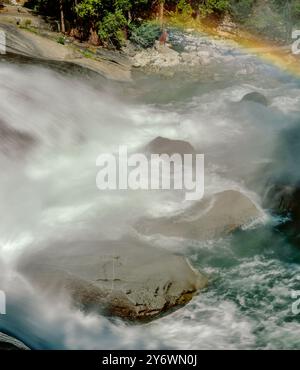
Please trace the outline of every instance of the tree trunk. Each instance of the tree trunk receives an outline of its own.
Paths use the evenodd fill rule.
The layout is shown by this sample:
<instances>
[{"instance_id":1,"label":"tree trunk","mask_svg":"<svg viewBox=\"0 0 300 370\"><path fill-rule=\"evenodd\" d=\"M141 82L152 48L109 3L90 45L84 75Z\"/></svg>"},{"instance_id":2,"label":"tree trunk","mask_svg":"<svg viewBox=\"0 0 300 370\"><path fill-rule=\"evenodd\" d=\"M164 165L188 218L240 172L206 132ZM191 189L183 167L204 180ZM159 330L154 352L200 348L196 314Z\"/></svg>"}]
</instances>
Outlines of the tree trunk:
<instances>
[{"instance_id":1,"label":"tree trunk","mask_svg":"<svg viewBox=\"0 0 300 370\"><path fill-rule=\"evenodd\" d=\"M292 21L292 5L291 0L287 0L286 7L286 41L289 42L291 41L292 35L293 26Z\"/></svg>"},{"instance_id":2,"label":"tree trunk","mask_svg":"<svg viewBox=\"0 0 300 370\"><path fill-rule=\"evenodd\" d=\"M160 26L163 27L164 19L164 0L161 0L160 3L159 12Z\"/></svg>"},{"instance_id":3,"label":"tree trunk","mask_svg":"<svg viewBox=\"0 0 300 370\"><path fill-rule=\"evenodd\" d=\"M61 26L61 32L64 33L66 32L65 22L64 13L63 4L63 0L60 0L59 4L60 6L60 10Z\"/></svg>"}]
</instances>

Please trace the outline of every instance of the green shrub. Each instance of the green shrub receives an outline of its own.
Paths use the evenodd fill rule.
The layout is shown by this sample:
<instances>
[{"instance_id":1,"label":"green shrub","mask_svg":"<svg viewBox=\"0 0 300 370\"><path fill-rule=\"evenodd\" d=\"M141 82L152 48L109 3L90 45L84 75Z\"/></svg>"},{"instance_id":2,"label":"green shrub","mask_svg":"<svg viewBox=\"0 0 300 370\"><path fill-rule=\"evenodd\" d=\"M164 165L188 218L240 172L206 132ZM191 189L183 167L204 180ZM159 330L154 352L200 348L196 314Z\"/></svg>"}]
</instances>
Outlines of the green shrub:
<instances>
[{"instance_id":1,"label":"green shrub","mask_svg":"<svg viewBox=\"0 0 300 370\"><path fill-rule=\"evenodd\" d=\"M93 59L94 55L91 51L87 50L81 50L81 52L84 57L89 59Z\"/></svg>"},{"instance_id":2,"label":"green shrub","mask_svg":"<svg viewBox=\"0 0 300 370\"><path fill-rule=\"evenodd\" d=\"M272 6L267 4L259 3L253 9L251 14L245 22L246 27L252 30L256 33L272 39L285 40L289 36L288 33L292 34L289 30L289 24L286 20L285 16L283 12L280 13L275 10Z\"/></svg>"},{"instance_id":3,"label":"green shrub","mask_svg":"<svg viewBox=\"0 0 300 370\"><path fill-rule=\"evenodd\" d=\"M57 43L62 44L60 45L65 45L65 38L63 36L59 36L57 39Z\"/></svg>"},{"instance_id":4,"label":"green shrub","mask_svg":"<svg viewBox=\"0 0 300 370\"><path fill-rule=\"evenodd\" d=\"M123 14L119 9L114 13L107 13L104 17L102 21L98 23L98 34L101 40L106 43L119 47L123 44L125 36L123 31L127 25L127 21Z\"/></svg>"},{"instance_id":5,"label":"green shrub","mask_svg":"<svg viewBox=\"0 0 300 370\"><path fill-rule=\"evenodd\" d=\"M252 9L255 2L255 0L230 0L229 8L231 13L237 21L244 22L251 16Z\"/></svg>"},{"instance_id":6,"label":"green shrub","mask_svg":"<svg viewBox=\"0 0 300 370\"><path fill-rule=\"evenodd\" d=\"M188 2L187 0L179 0L177 7L177 8L182 14L187 16L191 16L193 12L193 8L192 7Z\"/></svg>"},{"instance_id":7,"label":"green shrub","mask_svg":"<svg viewBox=\"0 0 300 370\"><path fill-rule=\"evenodd\" d=\"M294 20L299 21L300 21L300 2L295 0L295 1L292 2L292 13Z\"/></svg>"},{"instance_id":8,"label":"green shrub","mask_svg":"<svg viewBox=\"0 0 300 370\"><path fill-rule=\"evenodd\" d=\"M29 27L30 26L32 22L31 19L26 19L24 22L24 26L27 27Z\"/></svg>"},{"instance_id":9,"label":"green shrub","mask_svg":"<svg viewBox=\"0 0 300 370\"><path fill-rule=\"evenodd\" d=\"M142 26L136 27L132 27L130 40L136 44L144 48L154 47L155 41L159 39L161 33L161 29L159 25L157 23L151 22L146 22L141 25Z\"/></svg>"},{"instance_id":10,"label":"green shrub","mask_svg":"<svg viewBox=\"0 0 300 370\"><path fill-rule=\"evenodd\" d=\"M229 0L206 0L202 2L201 2L199 6L198 7L199 13L200 11L201 16L205 17L209 15L214 13L217 14L222 14L226 12L229 8L230 4L229 5Z\"/></svg>"}]
</instances>

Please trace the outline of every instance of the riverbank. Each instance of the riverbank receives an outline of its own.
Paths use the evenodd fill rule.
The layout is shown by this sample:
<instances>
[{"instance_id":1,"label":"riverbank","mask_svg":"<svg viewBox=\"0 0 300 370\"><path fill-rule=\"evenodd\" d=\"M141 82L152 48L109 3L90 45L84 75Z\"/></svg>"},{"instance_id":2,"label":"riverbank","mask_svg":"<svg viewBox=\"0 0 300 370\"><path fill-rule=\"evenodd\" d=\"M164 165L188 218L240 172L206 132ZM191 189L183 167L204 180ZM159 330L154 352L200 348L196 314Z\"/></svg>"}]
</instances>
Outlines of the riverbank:
<instances>
[{"instance_id":1,"label":"riverbank","mask_svg":"<svg viewBox=\"0 0 300 370\"><path fill-rule=\"evenodd\" d=\"M91 49L90 45L76 43L70 41L61 34L51 31L49 25L44 21L42 17L36 15L31 11L23 7L8 5L0 12L0 29L6 33L6 53L48 61L53 61L71 63L95 72L108 79L120 81L130 81L131 77L130 67L130 63L126 56L119 53L112 53L102 49Z\"/></svg>"},{"instance_id":2,"label":"riverbank","mask_svg":"<svg viewBox=\"0 0 300 370\"><path fill-rule=\"evenodd\" d=\"M192 68L203 68L211 63L231 63L233 56L231 52L235 50L251 55L257 56L263 60L289 72L300 76L300 56L292 54L292 45L284 45L263 39L254 35L225 17L222 22L211 24L179 17L175 19L166 17L166 22L169 32L169 43L165 46L157 42L153 48L144 49L135 45L129 41L120 51L107 49L80 42L73 38L51 30L51 24L44 18L21 6L7 5L0 13L0 23L8 38L8 52L25 54L34 57L69 62L91 70L113 80L122 81L130 81L132 68L139 69L145 72L156 73L162 73L166 76L172 76L175 71L188 71Z\"/></svg>"}]
</instances>

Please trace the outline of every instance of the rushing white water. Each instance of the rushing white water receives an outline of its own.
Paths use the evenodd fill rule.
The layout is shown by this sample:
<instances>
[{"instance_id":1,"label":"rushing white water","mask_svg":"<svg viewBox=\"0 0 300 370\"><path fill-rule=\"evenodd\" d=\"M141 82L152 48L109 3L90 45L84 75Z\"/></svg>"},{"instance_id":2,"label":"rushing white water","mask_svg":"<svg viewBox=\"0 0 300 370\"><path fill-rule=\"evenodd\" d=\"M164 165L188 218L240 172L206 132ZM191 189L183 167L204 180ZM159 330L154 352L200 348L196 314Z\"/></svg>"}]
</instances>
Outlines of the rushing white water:
<instances>
[{"instance_id":1,"label":"rushing white water","mask_svg":"<svg viewBox=\"0 0 300 370\"><path fill-rule=\"evenodd\" d=\"M273 235L266 226L254 231L250 228L242 233L222 240L203 243L172 239L154 238L153 243L183 253L210 276L211 287L184 308L154 322L141 326L128 325L118 320L112 321L95 314L87 315L72 308L69 302L49 302L47 298L36 294L28 282L14 271L14 266L22 252L57 239L70 240L83 237L93 239L119 239L133 232L131 227L136 220L145 215L171 215L187 206L181 193L173 191L165 192L99 192L96 187L96 158L103 152L115 153L120 145L127 145L132 151L141 148L157 136L186 140L206 156L206 194L229 189L237 189L245 193L260 207L260 170L271 161L281 130L293 124L300 115L299 106L300 86L293 80L285 82L279 73L262 74L263 67L259 65L251 81L239 79L234 85L230 79L219 86L212 82L203 92L200 80L189 89L191 96L187 97L185 87L192 82L173 79L173 83L179 90L176 96L163 103L157 97L157 83L139 81L140 98L122 99L121 95L39 67L22 67L2 63L0 67L0 124L7 129L0 139L0 202L2 214L0 229L1 288L7 293L9 314L0 318L0 329L15 335L34 348L110 349L127 348L178 348L182 349L217 348L296 348L299 344L300 321L290 316L291 290L297 289L298 252ZM253 104L238 104L239 100L249 91L260 91L272 102L268 108ZM294 258L289 260L280 254L283 246L290 253L295 253ZM152 86L152 93L143 95L143 91L148 91L147 82Z\"/></svg>"}]
</instances>

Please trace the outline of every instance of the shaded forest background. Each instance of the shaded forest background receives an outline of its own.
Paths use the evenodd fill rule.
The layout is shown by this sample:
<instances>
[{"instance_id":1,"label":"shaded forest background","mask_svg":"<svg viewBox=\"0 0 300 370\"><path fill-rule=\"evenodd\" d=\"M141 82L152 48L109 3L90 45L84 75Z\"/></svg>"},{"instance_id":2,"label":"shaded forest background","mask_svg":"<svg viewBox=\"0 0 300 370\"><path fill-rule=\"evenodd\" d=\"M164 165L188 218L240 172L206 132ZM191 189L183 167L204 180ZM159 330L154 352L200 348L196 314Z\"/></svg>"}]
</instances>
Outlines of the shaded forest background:
<instances>
[{"instance_id":1,"label":"shaded forest background","mask_svg":"<svg viewBox=\"0 0 300 370\"><path fill-rule=\"evenodd\" d=\"M166 21L180 19L181 23L185 21L214 22L220 21L226 16L239 25L267 37L287 42L291 40L292 29L300 26L300 0L27 0L25 5L40 14L58 20L60 31L83 41L88 41L93 44L98 45L121 47L125 40L129 38L145 47L151 46L154 39L158 37Z\"/></svg>"}]
</instances>

